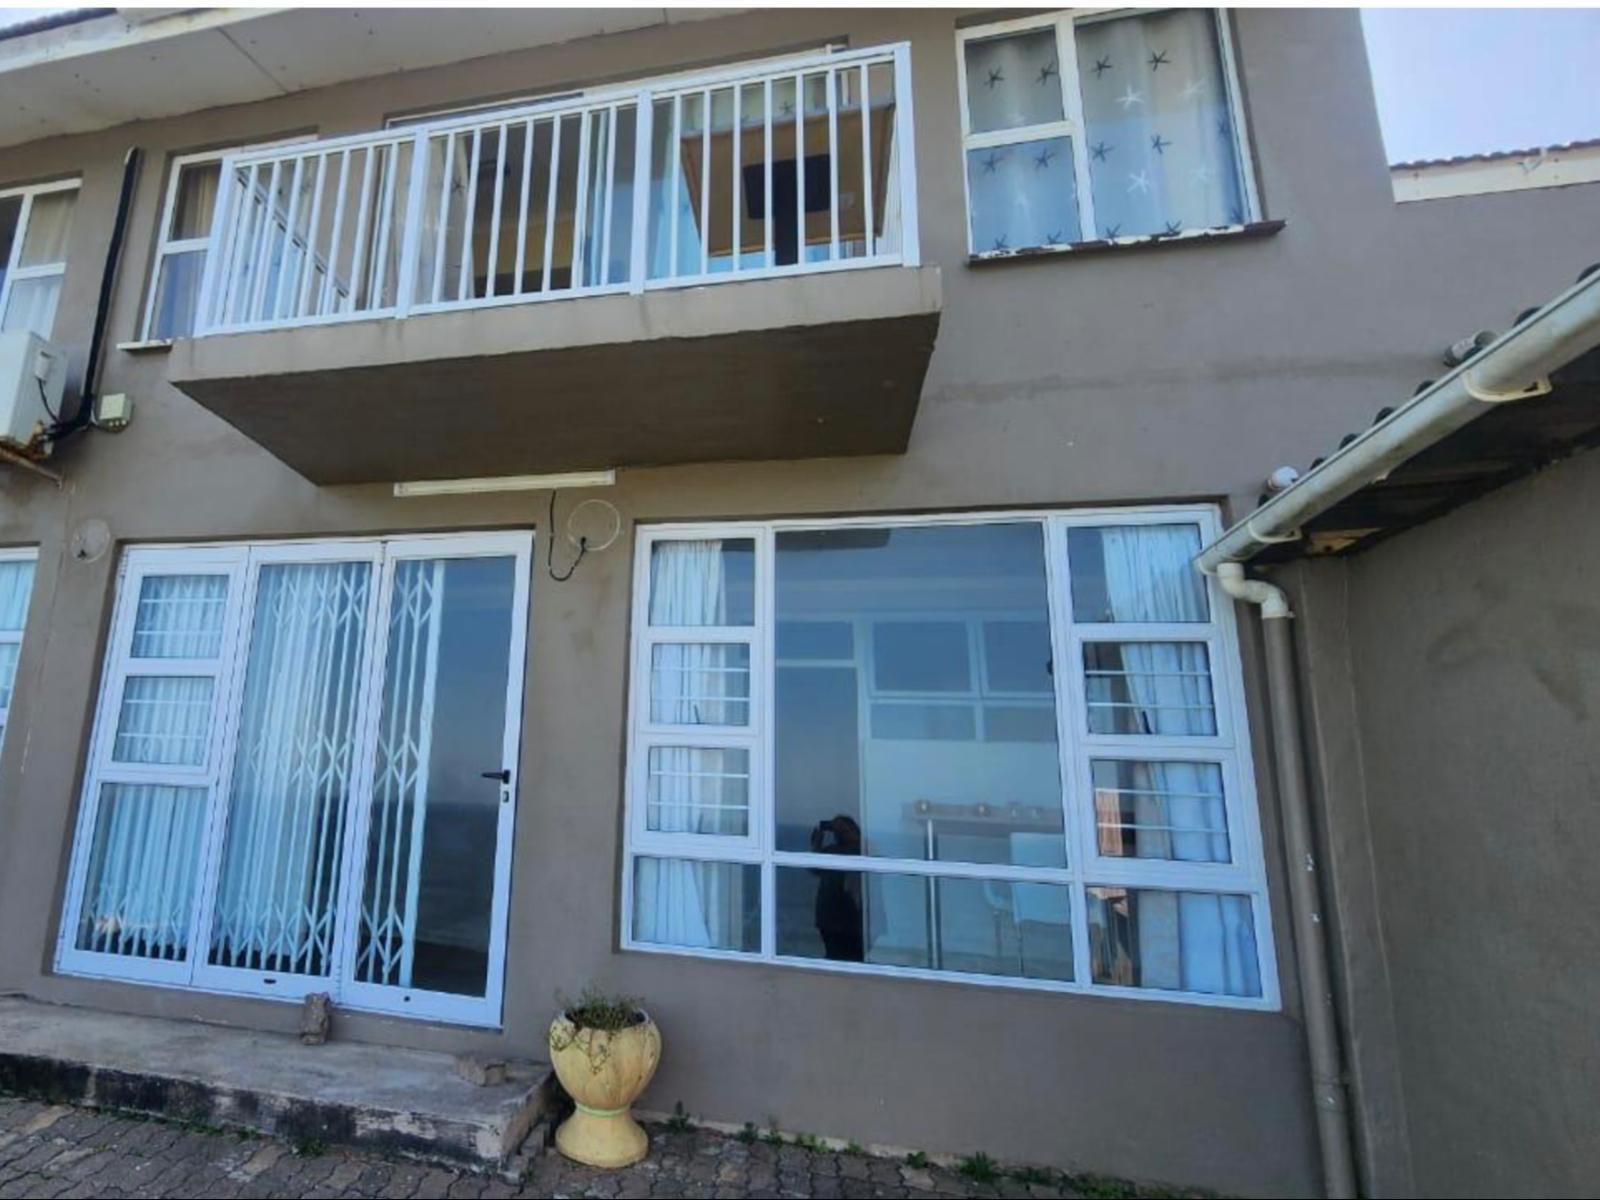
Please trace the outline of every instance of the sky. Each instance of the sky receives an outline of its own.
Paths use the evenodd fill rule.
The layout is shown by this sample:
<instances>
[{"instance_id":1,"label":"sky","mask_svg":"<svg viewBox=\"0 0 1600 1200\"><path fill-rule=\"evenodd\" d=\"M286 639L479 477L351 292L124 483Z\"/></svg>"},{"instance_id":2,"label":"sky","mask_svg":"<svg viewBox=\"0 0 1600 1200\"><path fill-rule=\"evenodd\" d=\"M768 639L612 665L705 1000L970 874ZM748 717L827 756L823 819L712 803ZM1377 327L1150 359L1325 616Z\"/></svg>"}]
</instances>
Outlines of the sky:
<instances>
[{"instance_id":1,"label":"sky","mask_svg":"<svg viewBox=\"0 0 1600 1200\"><path fill-rule=\"evenodd\" d=\"M1388 159L1394 162L1543 146L1600 136L1600 9L1363 9L1363 22Z\"/></svg>"},{"instance_id":2,"label":"sky","mask_svg":"<svg viewBox=\"0 0 1600 1200\"><path fill-rule=\"evenodd\" d=\"M1388 159L1393 162L1527 148L1600 137L1600 85L1595 82L1600 53L1600 9L1389 9L1363 9L1363 20ZM45 8L0 8L0 27L61 9Z\"/></svg>"}]
</instances>

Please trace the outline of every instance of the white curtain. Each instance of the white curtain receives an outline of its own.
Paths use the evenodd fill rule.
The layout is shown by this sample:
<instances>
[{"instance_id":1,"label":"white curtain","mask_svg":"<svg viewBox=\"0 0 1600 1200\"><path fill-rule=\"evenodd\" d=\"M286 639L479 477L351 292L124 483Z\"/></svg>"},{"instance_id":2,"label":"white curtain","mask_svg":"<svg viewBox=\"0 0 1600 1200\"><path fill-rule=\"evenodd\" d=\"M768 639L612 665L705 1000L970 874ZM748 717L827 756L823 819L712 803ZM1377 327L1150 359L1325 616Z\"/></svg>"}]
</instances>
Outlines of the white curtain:
<instances>
[{"instance_id":1,"label":"white curtain","mask_svg":"<svg viewBox=\"0 0 1600 1200\"><path fill-rule=\"evenodd\" d=\"M51 335L63 277L56 274L13 281L0 329L6 332L17 331L30 331L45 339Z\"/></svg>"},{"instance_id":2,"label":"white curtain","mask_svg":"<svg viewBox=\"0 0 1600 1200\"><path fill-rule=\"evenodd\" d=\"M401 561L394 571L387 659L360 918L362 929L355 970L357 980L411 987L424 840L426 832L442 618L445 563L444 559Z\"/></svg>"},{"instance_id":3,"label":"white curtain","mask_svg":"<svg viewBox=\"0 0 1600 1200\"><path fill-rule=\"evenodd\" d=\"M125 680L111 758L114 762L198 766L204 763L215 682L210 676L128 676Z\"/></svg>"},{"instance_id":4,"label":"white curtain","mask_svg":"<svg viewBox=\"0 0 1600 1200\"><path fill-rule=\"evenodd\" d=\"M1258 994L1259 988L1247 898L1211 894L1144 891L1137 893L1139 967L1144 986L1233 994ZM1207 619L1206 600L1190 561L1198 543L1192 526L1130 526L1105 529L1102 538L1105 578L1114 622L1198 622ZM1119 646L1126 687L1142 732L1158 736L1209 736L1217 733L1208 664L1203 643L1129 641ZM1139 830L1138 857L1198 861L1226 861L1228 853L1225 825L1207 770L1195 763L1155 762L1144 765L1148 781L1134 805L1137 824L1176 827L1152 833Z\"/></svg>"},{"instance_id":5,"label":"white curtain","mask_svg":"<svg viewBox=\"0 0 1600 1200\"><path fill-rule=\"evenodd\" d=\"M1149 15L1077 23L1075 38L1098 237L1110 237L1170 233L1241 223L1244 219L1243 200L1213 11L1206 9L1177 9Z\"/></svg>"},{"instance_id":6,"label":"white curtain","mask_svg":"<svg viewBox=\"0 0 1600 1200\"><path fill-rule=\"evenodd\" d=\"M76 947L87 951L175 961L187 958L201 835L206 813L206 789L145 784L107 784L100 790L95 833L76 936Z\"/></svg>"},{"instance_id":7,"label":"white curtain","mask_svg":"<svg viewBox=\"0 0 1600 1200\"><path fill-rule=\"evenodd\" d=\"M34 564L30 561L0 562L0 738L3 738L6 713L10 706L22 636L34 574Z\"/></svg>"},{"instance_id":8,"label":"white curtain","mask_svg":"<svg viewBox=\"0 0 1600 1200\"><path fill-rule=\"evenodd\" d=\"M228 824L211 941L211 961L220 965L321 975L329 972L340 870L340 853L353 756L353 730L371 565L363 562L266 565L261 568L229 806Z\"/></svg>"},{"instance_id":9,"label":"white curtain","mask_svg":"<svg viewBox=\"0 0 1600 1200\"><path fill-rule=\"evenodd\" d=\"M440 133L427 140L423 199L418 244L418 260L413 303L428 303L434 299L435 274L440 274L438 296L441 302L458 298L463 253L463 236L467 226L471 135L452 140ZM403 209L403 190L397 186L395 223L398 227ZM397 235L391 240L397 254L402 239ZM441 219L444 223L442 248L439 244ZM468 285L471 289L472 266L468 263ZM447 214L443 197L447 189L449 194ZM398 262L389 277L397 279ZM470 261L471 246L464 247ZM447 145L451 147L447 160Z\"/></svg>"},{"instance_id":10,"label":"white curtain","mask_svg":"<svg viewBox=\"0 0 1600 1200\"><path fill-rule=\"evenodd\" d=\"M691 947L742 947L743 871L735 865L639 857L636 868L634 934L639 940ZM716 627L728 620L720 540L658 542L651 559L650 625ZM696 723L704 700L727 694L727 674L717 669L724 663L723 648L712 644L665 644L656 646L650 686L655 719L665 723ZM696 779L678 778L662 781L658 822L664 832L684 832L699 828ZM693 750L667 748L664 764L680 774L691 769Z\"/></svg>"}]
</instances>

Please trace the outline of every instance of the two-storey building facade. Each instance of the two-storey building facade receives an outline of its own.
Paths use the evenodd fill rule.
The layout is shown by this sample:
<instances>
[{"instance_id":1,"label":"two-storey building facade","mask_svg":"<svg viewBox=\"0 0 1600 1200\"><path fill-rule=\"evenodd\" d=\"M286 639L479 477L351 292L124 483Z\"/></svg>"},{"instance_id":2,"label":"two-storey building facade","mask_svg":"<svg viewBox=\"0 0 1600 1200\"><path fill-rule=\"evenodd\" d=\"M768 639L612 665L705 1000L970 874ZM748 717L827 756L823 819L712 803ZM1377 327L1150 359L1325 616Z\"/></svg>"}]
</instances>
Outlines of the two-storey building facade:
<instances>
[{"instance_id":1,"label":"two-storey building facade","mask_svg":"<svg viewBox=\"0 0 1600 1200\"><path fill-rule=\"evenodd\" d=\"M128 99L89 101L30 40L92 35L106 16L15 37L0 172L1 322L66 350L73 398L124 414L94 426L61 412L51 456L0 473L0 989L62 1003L288 1031L306 994L330 993L343 1037L396 1045L538 1056L555 992L595 980L646 999L670 1046L647 1105L891 1145L970 1151L1255 1194L1313 1194L1322 1168L1255 626L1190 560L1257 500L1264 467L1336 438L1414 384L1449 339L1503 319L1506 291L1542 297L1567 282L1596 210L1583 188L1395 206L1354 11L853 11L502 15L487 42L433 14L332 12L166 18L81 48L81 75ZM1377 1195L1411 1189L1401 1086L1384 1065L1382 1003L1359 1010L1347 1103L1364 1184Z\"/></svg>"}]
</instances>

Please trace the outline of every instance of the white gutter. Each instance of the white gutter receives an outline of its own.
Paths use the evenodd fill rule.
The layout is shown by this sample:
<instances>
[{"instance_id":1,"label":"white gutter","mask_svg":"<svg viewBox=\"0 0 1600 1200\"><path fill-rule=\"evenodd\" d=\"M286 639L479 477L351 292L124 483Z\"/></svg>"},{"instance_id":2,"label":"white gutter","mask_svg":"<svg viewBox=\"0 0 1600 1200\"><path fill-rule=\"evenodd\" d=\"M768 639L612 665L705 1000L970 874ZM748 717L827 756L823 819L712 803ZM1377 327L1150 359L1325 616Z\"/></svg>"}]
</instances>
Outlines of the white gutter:
<instances>
[{"instance_id":1,"label":"white gutter","mask_svg":"<svg viewBox=\"0 0 1600 1200\"><path fill-rule=\"evenodd\" d=\"M1201 551L1194 561L1201 571L1214 576L1222 563L1247 561L1269 544L1298 539L1302 525L1479 416L1494 405L1544 395L1550 390L1549 375L1600 344L1600 271L1595 271L1446 375L1246 517Z\"/></svg>"}]
</instances>

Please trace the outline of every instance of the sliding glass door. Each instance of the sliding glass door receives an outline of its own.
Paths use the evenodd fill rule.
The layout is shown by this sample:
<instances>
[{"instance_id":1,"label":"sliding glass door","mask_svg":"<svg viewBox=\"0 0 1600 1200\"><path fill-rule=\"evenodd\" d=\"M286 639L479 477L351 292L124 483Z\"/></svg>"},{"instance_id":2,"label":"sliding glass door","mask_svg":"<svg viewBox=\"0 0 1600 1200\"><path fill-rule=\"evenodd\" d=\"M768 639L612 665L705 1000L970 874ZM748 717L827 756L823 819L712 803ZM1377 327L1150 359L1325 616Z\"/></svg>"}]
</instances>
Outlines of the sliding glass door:
<instances>
[{"instance_id":1,"label":"sliding glass door","mask_svg":"<svg viewBox=\"0 0 1600 1200\"><path fill-rule=\"evenodd\" d=\"M288 998L325 990L350 1006L490 1024L498 1020L525 641L530 534L497 534L279 546L132 551L118 609L62 935L61 964L65 970Z\"/></svg>"}]
</instances>

